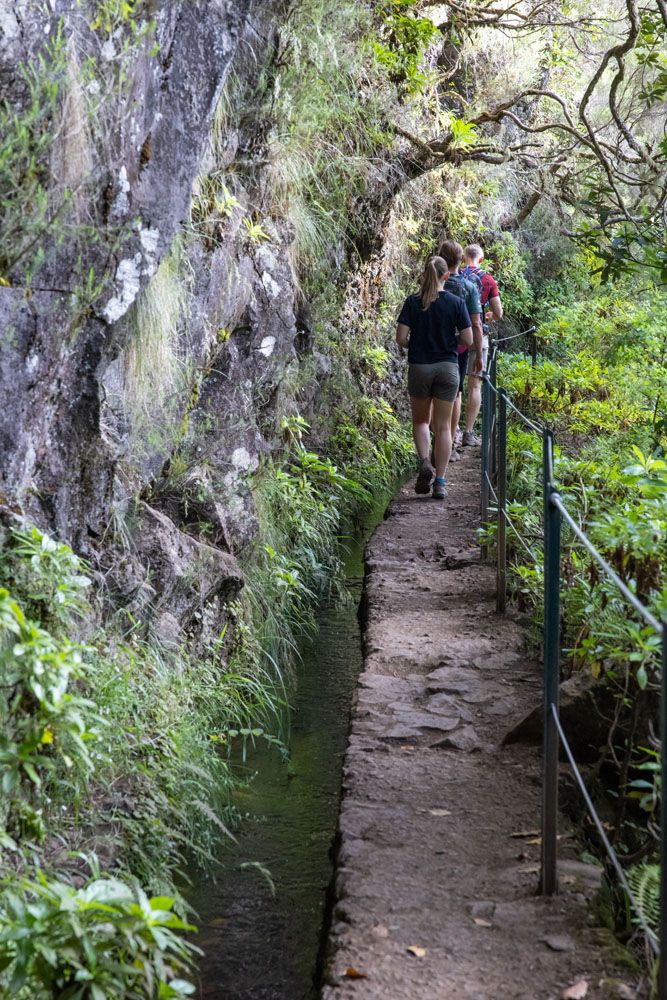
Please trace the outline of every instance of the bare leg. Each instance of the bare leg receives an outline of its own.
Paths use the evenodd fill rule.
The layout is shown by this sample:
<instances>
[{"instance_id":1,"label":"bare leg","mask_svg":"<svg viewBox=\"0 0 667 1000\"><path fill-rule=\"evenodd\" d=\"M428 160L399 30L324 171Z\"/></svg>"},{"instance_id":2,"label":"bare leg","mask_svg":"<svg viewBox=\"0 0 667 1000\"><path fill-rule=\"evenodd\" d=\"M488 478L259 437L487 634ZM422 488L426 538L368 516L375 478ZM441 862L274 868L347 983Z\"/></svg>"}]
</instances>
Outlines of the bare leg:
<instances>
[{"instance_id":1,"label":"bare leg","mask_svg":"<svg viewBox=\"0 0 667 1000\"><path fill-rule=\"evenodd\" d=\"M462 402L462 394L459 392L453 404L451 427L452 438L453 440L459 425Z\"/></svg>"},{"instance_id":2,"label":"bare leg","mask_svg":"<svg viewBox=\"0 0 667 1000\"><path fill-rule=\"evenodd\" d=\"M452 434L451 430L453 402L448 402L443 400L433 399L433 424L435 439L436 478L444 478L451 454L452 442Z\"/></svg>"},{"instance_id":3,"label":"bare leg","mask_svg":"<svg viewBox=\"0 0 667 1000\"><path fill-rule=\"evenodd\" d=\"M413 437L417 454L420 459L428 459L430 454L430 432L429 428L431 417L431 399L420 399L411 397L410 401L412 413L412 423Z\"/></svg>"},{"instance_id":4,"label":"bare leg","mask_svg":"<svg viewBox=\"0 0 667 1000\"><path fill-rule=\"evenodd\" d=\"M466 410L466 417L465 426L466 432L472 432L476 420L481 408L481 380L479 377L468 375L468 396Z\"/></svg>"}]
</instances>

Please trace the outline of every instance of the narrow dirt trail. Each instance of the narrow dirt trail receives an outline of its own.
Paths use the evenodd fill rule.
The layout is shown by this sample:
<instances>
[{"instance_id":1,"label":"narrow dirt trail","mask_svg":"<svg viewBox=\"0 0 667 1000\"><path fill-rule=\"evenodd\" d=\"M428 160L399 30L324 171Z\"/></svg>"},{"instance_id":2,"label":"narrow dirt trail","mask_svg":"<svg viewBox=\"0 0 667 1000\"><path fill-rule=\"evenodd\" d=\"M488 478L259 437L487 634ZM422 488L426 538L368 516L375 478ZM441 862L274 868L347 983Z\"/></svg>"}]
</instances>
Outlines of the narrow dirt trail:
<instances>
[{"instance_id":1,"label":"narrow dirt trail","mask_svg":"<svg viewBox=\"0 0 667 1000\"><path fill-rule=\"evenodd\" d=\"M598 888L600 870L572 859L561 864L562 895L548 902L535 895L540 847L535 841L540 812L539 753L536 747L500 745L509 726L540 699L540 679L536 663L524 657L522 628L510 616L500 617L495 613L494 569L480 563L474 535L479 521L479 457L468 453L453 470L446 504L415 496L410 483L396 498L368 548L366 650L346 760L336 904L330 942L330 962L323 1000L454 1000L549 1000L584 979L588 1000L636 996L631 974L619 972L607 948L610 932L593 927L586 902ZM426 952L412 955L411 945ZM569 854L566 839L560 856Z\"/></svg>"}]
</instances>

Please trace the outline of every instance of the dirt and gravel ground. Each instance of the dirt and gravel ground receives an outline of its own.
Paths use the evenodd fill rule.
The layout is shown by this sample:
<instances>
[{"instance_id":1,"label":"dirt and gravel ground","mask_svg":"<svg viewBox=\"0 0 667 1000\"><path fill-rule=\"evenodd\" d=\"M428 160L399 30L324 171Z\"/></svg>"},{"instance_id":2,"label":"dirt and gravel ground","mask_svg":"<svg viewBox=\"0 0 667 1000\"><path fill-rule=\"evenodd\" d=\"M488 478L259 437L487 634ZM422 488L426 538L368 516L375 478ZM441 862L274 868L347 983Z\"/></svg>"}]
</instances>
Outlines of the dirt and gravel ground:
<instances>
[{"instance_id":1,"label":"dirt and gravel ground","mask_svg":"<svg viewBox=\"0 0 667 1000\"><path fill-rule=\"evenodd\" d=\"M468 451L452 471L446 504L415 496L410 483L393 502L367 553L367 614L365 667L360 679L345 767L337 889L324 1000L549 1000L562 997L617 998L642 996L636 976L613 959L609 931L596 927L589 902L600 885L600 870L576 860L576 849L566 836L562 839L561 894L550 901L538 897L540 789L538 748L524 745L501 746L504 734L540 697L539 668L524 652L523 629L514 617L495 614L494 568L480 563L474 535L479 519L479 454Z\"/></svg>"}]
</instances>

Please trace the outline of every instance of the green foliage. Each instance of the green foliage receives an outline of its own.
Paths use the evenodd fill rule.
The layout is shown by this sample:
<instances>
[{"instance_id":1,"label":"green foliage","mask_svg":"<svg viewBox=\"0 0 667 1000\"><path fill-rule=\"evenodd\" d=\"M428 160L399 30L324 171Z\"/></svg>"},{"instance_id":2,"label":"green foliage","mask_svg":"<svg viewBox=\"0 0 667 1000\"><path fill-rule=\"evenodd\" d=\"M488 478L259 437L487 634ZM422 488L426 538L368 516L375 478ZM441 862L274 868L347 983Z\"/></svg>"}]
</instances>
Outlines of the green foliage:
<instances>
[{"instance_id":1,"label":"green foliage","mask_svg":"<svg viewBox=\"0 0 667 1000\"><path fill-rule=\"evenodd\" d=\"M62 624L68 621L72 613L81 614L86 606L85 595L92 582L85 572L86 567L74 554L68 546L57 542L34 527L28 530L15 530L7 540L7 544L14 557L0 566L0 580L6 586L25 594L27 614L45 624L52 621Z\"/></svg>"},{"instance_id":2,"label":"green foliage","mask_svg":"<svg viewBox=\"0 0 667 1000\"><path fill-rule=\"evenodd\" d=\"M181 976L188 973L195 948L181 937L182 932L194 929L173 913L174 898L150 897L114 878L94 878L80 889L46 877L39 871L35 880L23 879L0 894L0 983L15 1000L48 1000L53 997L69 997L73 1000L108 1000L121 996L133 1000L149 997L164 1000L192 995L195 987Z\"/></svg>"},{"instance_id":3,"label":"green foliage","mask_svg":"<svg viewBox=\"0 0 667 1000\"><path fill-rule=\"evenodd\" d=\"M0 771L2 775L3 806L2 817L7 836L41 837L39 790L47 779L64 778L70 794L76 796L92 769L91 755L87 743L97 737L95 730L100 721L92 702L72 690L72 683L85 675L82 649L65 640L56 640L47 632L28 620L19 606L4 589L0 589L0 730Z\"/></svg>"},{"instance_id":4,"label":"green foliage","mask_svg":"<svg viewBox=\"0 0 667 1000\"><path fill-rule=\"evenodd\" d=\"M619 211L617 194L619 190L627 197L626 206L634 200L624 190L626 180L630 182L632 191L636 191L644 179L630 178L616 166L616 158L611 156L606 169L600 165L588 174L585 195L579 200L586 217L578 227L576 238L580 245L595 253L599 262L598 269L603 281L613 282L630 274L641 275L641 280L663 285L667 282L667 231L660 207L662 195L652 204L653 196L660 188L648 173L636 211ZM639 12L639 30L634 48L634 56L638 65L637 82L628 95L635 104L631 117L634 123L642 121L646 132L642 139L657 163L656 179L667 155L667 141L664 131L664 121L657 117L657 110L662 107L667 90L667 24L659 11L647 9ZM615 191L610 182L610 173L615 176ZM652 117L655 122L655 128L648 124Z\"/></svg>"},{"instance_id":5,"label":"green foliage","mask_svg":"<svg viewBox=\"0 0 667 1000\"><path fill-rule=\"evenodd\" d=\"M50 157L54 142L54 132L67 69L66 43L60 21L52 39L38 59L20 68L28 97L20 109L5 99L0 104L0 277L9 277L13 269L29 260L29 273L33 272L43 263L43 239L57 227L67 209L67 198L55 210L49 199Z\"/></svg>"},{"instance_id":6,"label":"green foliage","mask_svg":"<svg viewBox=\"0 0 667 1000\"><path fill-rule=\"evenodd\" d=\"M389 352L383 346L374 346L371 344L365 344L362 353L362 361L371 376L377 380L381 380L387 376L391 358Z\"/></svg>"},{"instance_id":7,"label":"green foliage","mask_svg":"<svg viewBox=\"0 0 667 1000\"><path fill-rule=\"evenodd\" d=\"M517 354L500 357L500 380L523 411L556 431L555 475L562 501L624 583L660 620L667 610L667 438L664 417L667 388L663 341L659 331L664 315L664 302L642 285L625 282L612 289L599 289L586 299L553 309L538 334L545 353L534 368ZM619 850L651 857L658 827L657 808L661 780L660 765L648 719L660 686L660 637L630 606L566 526L563 530L561 611L562 637L570 671L587 671L602 682L617 705L603 762L607 781L616 772L614 839ZM532 613L538 643L543 597L541 574L542 550L541 443L539 437L513 421L509 427L510 513L514 526L534 552L530 559L512 531L509 535L512 589L520 606ZM632 869L636 891L650 923L651 865Z\"/></svg>"},{"instance_id":8,"label":"green foliage","mask_svg":"<svg viewBox=\"0 0 667 1000\"><path fill-rule=\"evenodd\" d=\"M534 304L534 292L526 275L528 260L527 254L520 249L512 235L506 233L488 246L485 257L485 264L497 278L501 285L501 293L504 309L517 320L532 318L532 311Z\"/></svg>"},{"instance_id":9,"label":"green foliage","mask_svg":"<svg viewBox=\"0 0 667 1000\"><path fill-rule=\"evenodd\" d=\"M467 150L474 146L477 142L479 137L476 125L467 122L450 112L450 126L452 137L451 145L453 149L463 150Z\"/></svg>"},{"instance_id":10,"label":"green foliage","mask_svg":"<svg viewBox=\"0 0 667 1000\"><path fill-rule=\"evenodd\" d=\"M642 864L630 868L627 873L628 882L640 913L651 928L657 931L660 923L660 866L652 864ZM633 911L632 918L636 925L639 921L638 916Z\"/></svg>"},{"instance_id":11,"label":"green foliage","mask_svg":"<svg viewBox=\"0 0 667 1000\"><path fill-rule=\"evenodd\" d=\"M408 94L418 93L429 79L423 65L425 51L433 40L439 33L437 27L430 19L420 16L417 10L419 0L381 0L377 5L377 13L380 19L379 37L373 42L373 51L380 65L387 69L391 78Z\"/></svg>"},{"instance_id":12,"label":"green foliage","mask_svg":"<svg viewBox=\"0 0 667 1000\"><path fill-rule=\"evenodd\" d=\"M243 224L246 230L248 240L252 244L257 245L264 241L270 240L270 236L265 232L260 223L254 221L250 218L247 217L243 219Z\"/></svg>"},{"instance_id":13,"label":"green foliage","mask_svg":"<svg viewBox=\"0 0 667 1000\"><path fill-rule=\"evenodd\" d=\"M381 77L367 51L373 24L366 7L344 3L333 6L321 0L307 0L294 6L281 29L280 61L269 69L263 80L264 112L269 120L267 164L263 165L262 178L269 212L286 214L296 229L292 257L301 279L308 281L334 263L337 247L356 227L354 207L374 173L372 156L389 143L381 113L382 95L370 85ZM257 94L251 98L257 104Z\"/></svg>"},{"instance_id":14,"label":"green foliage","mask_svg":"<svg viewBox=\"0 0 667 1000\"><path fill-rule=\"evenodd\" d=\"M72 551L33 531L12 533L5 538L3 572L24 605L50 625L51 633L28 619L6 590L0 590L0 769L3 793L0 834L0 862L5 871L53 863L54 844L62 843L64 849L93 840L120 873L130 873L154 890L174 893L172 875L186 854L208 864L221 834L228 836L236 817L230 797L238 782L231 760L234 746L264 739L284 751L274 733L284 706L277 673L244 652L255 639L230 608L234 636L230 643L227 627L207 652L191 660L184 649L167 652L132 633L123 639L112 625L92 636L85 648L66 637L81 617L92 617L82 589L89 582Z\"/></svg>"},{"instance_id":15,"label":"green foliage","mask_svg":"<svg viewBox=\"0 0 667 1000\"><path fill-rule=\"evenodd\" d=\"M185 239L177 237L152 278L140 294L124 320L128 339L123 356L124 376L121 403L129 422L131 456L136 462L160 460L186 432L189 411L196 403L204 371L195 371L190 349L189 327L193 276L187 259Z\"/></svg>"},{"instance_id":16,"label":"green foliage","mask_svg":"<svg viewBox=\"0 0 667 1000\"><path fill-rule=\"evenodd\" d=\"M145 16L149 6L144 0L95 0L96 11L93 19L90 23L91 30L102 34L111 39L124 29L129 28L131 34L134 39L140 38L154 30L155 22Z\"/></svg>"},{"instance_id":17,"label":"green foliage","mask_svg":"<svg viewBox=\"0 0 667 1000\"><path fill-rule=\"evenodd\" d=\"M220 214L226 217L231 217L236 209L241 207L240 203L236 197L232 195L227 186L223 184L215 200L215 208Z\"/></svg>"}]
</instances>

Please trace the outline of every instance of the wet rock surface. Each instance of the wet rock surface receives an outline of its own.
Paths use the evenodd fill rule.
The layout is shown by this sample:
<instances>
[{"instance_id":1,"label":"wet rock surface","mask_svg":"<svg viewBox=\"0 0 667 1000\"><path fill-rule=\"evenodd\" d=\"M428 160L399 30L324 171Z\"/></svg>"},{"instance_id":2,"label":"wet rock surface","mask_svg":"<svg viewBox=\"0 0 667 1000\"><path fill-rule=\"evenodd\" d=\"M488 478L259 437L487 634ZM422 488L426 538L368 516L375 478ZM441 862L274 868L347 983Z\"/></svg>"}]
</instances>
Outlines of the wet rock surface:
<instances>
[{"instance_id":1,"label":"wet rock surface","mask_svg":"<svg viewBox=\"0 0 667 1000\"><path fill-rule=\"evenodd\" d=\"M60 226L40 233L41 264L26 277L27 260L10 268L0 286L0 502L21 510L28 520L69 544L103 576L113 599L133 612L170 646L191 638L213 642L228 622L224 605L243 585L235 556L256 539L259 524L249 483L261 460L284 447L283 417L298 412L306 419L333 367L330 358L314 358L312 330L289 257L295 231L284 217L263 218L262 236L252 240L244 223L255 216L263 155L262 111L232 115L219 127L220 98L233 68L234 88L256 91L263 67L272 57L283 0L207 0L195 5L176 0L140 5L109 38L94 26L99 5L93 3L40 5L16 1L0 13L0 79L3 95L17 111L29 102L25 66L45 54L67 66L68 90L62 94L63 118L46 122L53 135L48 195L58 204L62 163L85 165L77 198L86 227L67 209ZM65 113L81 89L83 56L98 96L90 105L82 101L78 123ZM61 57L49 46L57 28L66 44ZM132 66L125 91L119 83L125 62ZM222 190L230 203L222 212L216 207ZM84 294L83 282L94 278L94 292Z\"/></svg>"},{"instance_id":2,"label":"wet rock surface","mask_svg":"<svg viewBox=\"0 0 667 1000\"><path fill-rule=\"evenodd\" d=\"M538 896L540 798L538 750L533 746L502 744L509 725L539 700L539 666L525 654L521 627L512 617L495 614L494 567L481 564L474 546L479 506L479 465L469 450L453 472L445 505L415 496L410 483L396 498L368 548L366 653L346 759L335 902L324 1000L454 1000L531 1000L557 998L572 984L585 978L588 998L615 996L608 983L622 981L629 995L641 996L627 971L621 974L600 942L586 903L599 883L600 870L579 861L567 835L562 839L561 895L548 901Z\"/></svg>"}]
</instances>

